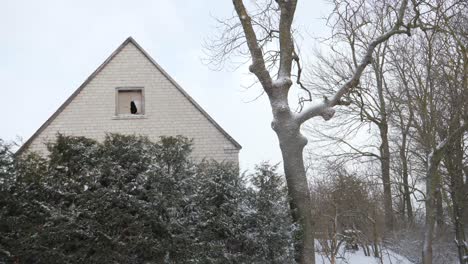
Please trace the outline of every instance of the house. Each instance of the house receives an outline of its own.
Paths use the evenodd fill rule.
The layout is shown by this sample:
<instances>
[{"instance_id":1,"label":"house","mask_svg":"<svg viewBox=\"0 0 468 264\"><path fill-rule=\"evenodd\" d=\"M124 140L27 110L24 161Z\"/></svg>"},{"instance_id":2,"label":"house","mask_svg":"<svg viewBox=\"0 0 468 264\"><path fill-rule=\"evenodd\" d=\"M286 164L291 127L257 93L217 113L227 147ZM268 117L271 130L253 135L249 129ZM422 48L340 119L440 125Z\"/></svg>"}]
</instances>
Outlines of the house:
<instances>
[{"instance_id":1,"label":"house","mask_svg":"<svg viewBox=\"0 0 468 264\"><path fill-rule=\"evenodd\" d=\"M58 109L18 150L18 154L29 151L34 151L44 155L48 154L45 143L55 140L57 133L68 135L83 136L102 141L107 133L114 133L146 135L152 140L157 141L160 136L169 136L182 135L194 140L192 159L199 160L205 158L238 163L238 156L241 146L206 112L165 72L133 38L129 36Z\"/></svg>"}]
</instances>

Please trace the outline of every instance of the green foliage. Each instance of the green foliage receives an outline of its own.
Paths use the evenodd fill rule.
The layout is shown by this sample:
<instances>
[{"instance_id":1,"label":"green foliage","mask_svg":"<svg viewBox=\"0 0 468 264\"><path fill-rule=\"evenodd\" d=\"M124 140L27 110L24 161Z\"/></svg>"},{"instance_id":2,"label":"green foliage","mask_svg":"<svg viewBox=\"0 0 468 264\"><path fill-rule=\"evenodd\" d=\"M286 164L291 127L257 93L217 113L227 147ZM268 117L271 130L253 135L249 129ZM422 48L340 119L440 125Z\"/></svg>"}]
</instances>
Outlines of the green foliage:
<instances>
[{"instance_id":1,"label":"green foliage","mask_svg":"<svg viewBox=\"0 0 468 264\"><path fill-rule=\"evenodd\" d=\"M50 153L49 156L49 164L52 169L65 171L66 176L80 176L84 173L89 171L97 165L99 161L99 144L97 141L84 137L68 136L58 133L55 142L50 142L47 144L47 148Z\"/></svg>"},{"instance_id":2,"label":"green foliage","mask_svg":"<svg viewBox=\"0 0 468 264\"><path fill-rule=\"evenodd\" d=\"M198 214L196 229L196 236L200 239L196 246L202 249L198 254L201 263L242 263L248 249L244 242L246 233L243 229L243 224L245 212L244 201L246 198L247 191L244 180L239 174L237 168L212 161L199 164L197 172L197 179L199 188L197 192L197 203L200 214Z\"/></svg>"},{"instance_id":3,"label":"green foliage","mask_svg":"<svg viewBox=\"0 0 468 264\"><path fill-rule=\"evenodd\" d=\"M191 141L183 137L161 137L160 142L152 142L145 137L133 135L108 134L102 143L82 137L59 135L56 142L48 143L50 154L47 160L34 153L20 155L14 160L8 147L0 141L0 173L11 180L10 188L0 188L0 262L17 263L288 263L290 237L283 233L290 231L291 226L288 218L283 187L275 168L265 165L254 175L255 190L246 187L245 176L239 176L238 168L232 165L208 161L196 164L190 161Z\"/></svg>"},{"instance_id":4,"label":"green foliage","mask_svg":"<svg viewBox=\"0 0 468 264\"><path fill-rule=\"evenodd\" d=\"M13 155L11 151L11 146L0 139L0 189L4 189L9 188L9 187L14 179L13 174Z\"/></svg>"},{"instance_id":5,"label":"green foliage","mask_svg":"<svg viewBox=\"0 0 468 264\"><path fill-rule=\"evenodd\" d=\"M166 169L169 173L173 170L179 170L183 168L187 164L190 154L192 150L192 146L193 140L190 140L182 136L170 137L166 137L162 136L164 137L160 137L160 141L157 147L159 155L158 154L157 158L160 162L165 165Z\"/></svg>"},{"instance_id":6,"label":"green foliage","mask_svg":"<svg viewBox=\"0 0 468 264\"><path fill-rule=\"evenodd\" d=\"M250 228L255 231L255 241L258 248L255 250L256 258L260 263L293 263L294 254L293 250L293 246L295 230L288 208L288 204L286 190L284 181L284 177L277 172L277 165L272 166L266 162L256 166L255 172L251 177L251 181L256 190L252 195L253 200L251 203L255 209L252 222L253 224Z\"/></svg>"},{"instance_id":7,"label":"green foliage","mask_svg":"<svg viewBox=\"0 0 468 264\"><path fill-rule=\"evenodd\" d=\"M100 161L101 175L99 179L100 184L106 187L119 189L129 187L132 189L137 185L142 185L142 174L150 169L154 164L156 157L156 145L146 137L133 135L107 134L101 148L101 157Z\"/></svg>"},{"instance_id":8,"label":"green foliage","mask_svg":"<svg viewBox=\"0 0 468 264\"><path fill-rule=\"evenodd\" d=\"M27 153L22 156L17 157L15 160L15 168L16 174L18 178L18 182L28 184L35 183L37 184L42 181L43 178L47 176L49 164L47 160L43 158L37 153L31 152L32 153Z\"/></svg>"}]
</instances>

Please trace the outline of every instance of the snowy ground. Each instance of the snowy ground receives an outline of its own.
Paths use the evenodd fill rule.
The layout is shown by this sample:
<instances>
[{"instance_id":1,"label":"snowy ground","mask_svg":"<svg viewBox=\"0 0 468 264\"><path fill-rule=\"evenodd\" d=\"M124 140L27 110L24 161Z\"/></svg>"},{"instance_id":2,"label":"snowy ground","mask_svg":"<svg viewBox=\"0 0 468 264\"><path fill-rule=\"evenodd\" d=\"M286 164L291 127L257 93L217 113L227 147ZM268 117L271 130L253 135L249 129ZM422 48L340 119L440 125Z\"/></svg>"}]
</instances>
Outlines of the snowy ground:
<instances>
[{"instance_id":1,"label":"snowy ground","mask_svg":"<svg viewBox=\"0 0 468 264\"><path fill-rule=\"evenodd\" d=\"M337 260L336 264L383 264L414 264L404 257L399 255L394 252L390 250L383 249L383 263L379 258L369 257L365 256L361 249L354 252L349 251L343 252L345 251L340 251L339 255L337 256ZM317 254L316 257L317 264L328 264L330 263L326 257L319 254Z\"/></svg>"}]
</instances>

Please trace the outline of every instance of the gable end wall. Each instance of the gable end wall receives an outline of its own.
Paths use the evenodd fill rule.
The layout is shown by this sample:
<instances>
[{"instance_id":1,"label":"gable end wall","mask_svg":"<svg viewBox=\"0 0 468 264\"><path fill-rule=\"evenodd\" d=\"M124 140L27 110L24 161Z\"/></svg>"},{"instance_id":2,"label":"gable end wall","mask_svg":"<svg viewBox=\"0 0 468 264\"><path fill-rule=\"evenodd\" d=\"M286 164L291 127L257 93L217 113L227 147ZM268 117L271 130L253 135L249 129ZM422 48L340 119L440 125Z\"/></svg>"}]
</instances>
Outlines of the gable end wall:
<instances>
[{"instance_id":1,"label":"gable end wall","mask_svg":"<svg viewBox=\"0 0 468 264\"><path fill-rule=\"evenodd\" d=\"M226 161L238 163L238 157L239 149L182 94L167 77L158 70L152 63L132 42L128 42L122 49L80 92L45 129L33 139L27 149L29 151L36 151L44 155L48 153L44 142L53 141L58 132L68 135L84 136L100 141L104 139L106 132L147 135L150 139L157 141L160 136L170 136L181 135L194 139L194 148L192 156L196 161L205 158L212 158L219 161ZM145 114L143 118L120 118L115 116L116 88L122 87L143 87L145 100Z\"/></svg>"}]
</instances>

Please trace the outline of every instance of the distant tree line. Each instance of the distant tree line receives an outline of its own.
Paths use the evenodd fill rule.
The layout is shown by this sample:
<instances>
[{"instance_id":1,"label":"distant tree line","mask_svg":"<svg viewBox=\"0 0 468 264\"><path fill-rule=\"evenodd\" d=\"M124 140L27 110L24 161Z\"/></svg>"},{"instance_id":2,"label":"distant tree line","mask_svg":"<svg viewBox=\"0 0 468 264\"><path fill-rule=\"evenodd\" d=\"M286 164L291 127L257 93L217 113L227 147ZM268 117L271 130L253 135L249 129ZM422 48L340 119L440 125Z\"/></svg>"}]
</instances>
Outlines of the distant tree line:
<instances>
[{"instance_id":1,"label":"distant tree line","mask_svg":"<svg viewBox=\"0 0 468 264\"><path fill-rule=\"evenodd\" d=\"M466 235L468 228L468 51L468 1L451 0L447 1L411 1L413 8L408 10L406 19L411 18L406 26L407 34L397 35L376 47L372 54L372 58L355 88L346 95L347 107L339 108L333 122L308 124L308 134L312 143L310 160L318 167L323 164L325 178L339 179L335 172L340 171L354 175L356 179L375 189L375 184L381 184L380 201L375 219L373 210L368 210L366 202L353 209L353 214L364 212L377 223L378 237L383 241L400 250L415 253L407 254L417 263L468 263L468 246ZM389 26L386 21L389 8L386 2L336 0L329 20L333 34L326 42L332 48L324 52L318 52L307 76L308 86L314 88L314 92L326 95L333 94L337 83L341 83L354 73L359 59L377 35L383 34ZM345 224L338 224L338 234L342 232ZM344 215L339 215L338 223L345 220ZM316 220L325 223L324 219Z\"/></svg>"}]
</instances>

